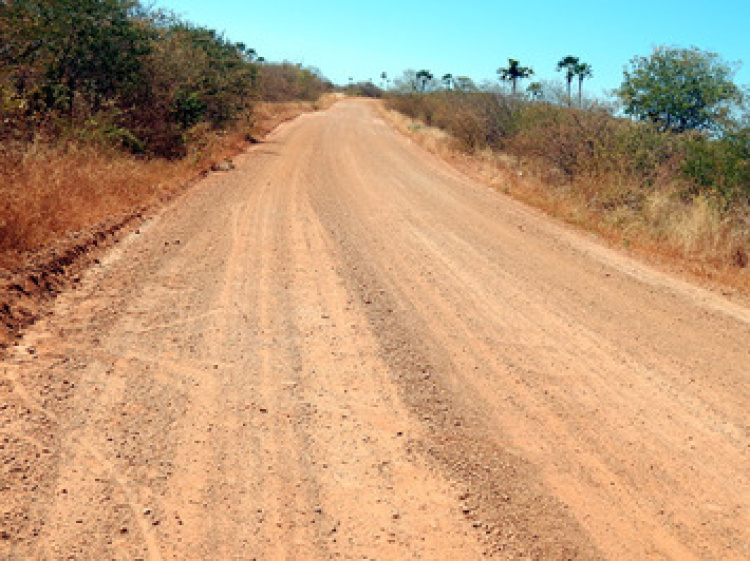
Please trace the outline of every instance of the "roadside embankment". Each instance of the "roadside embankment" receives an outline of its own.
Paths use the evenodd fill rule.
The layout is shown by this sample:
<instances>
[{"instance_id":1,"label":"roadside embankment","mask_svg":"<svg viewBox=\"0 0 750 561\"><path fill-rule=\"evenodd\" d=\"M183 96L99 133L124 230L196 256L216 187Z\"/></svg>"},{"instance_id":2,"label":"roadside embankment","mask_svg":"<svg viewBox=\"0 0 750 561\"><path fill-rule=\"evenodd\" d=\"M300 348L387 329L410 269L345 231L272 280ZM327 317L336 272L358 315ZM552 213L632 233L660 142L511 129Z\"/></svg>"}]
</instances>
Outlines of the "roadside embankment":
<instances>
[{"instance_id":1,"label":"roadside embankment","mask_svg":"<svg viewBox=\"0 0 750 561\"><path fill-rule=\"evenodd\" d=\"M80 272L97 259L103 249L115 243L126 233L136 228L143 219L186 190L198 179L212 172L221 173L233 169L231 158L262 139L279 125L304 113L330 107L337 99L333 96L324 96L318 102L256 103L247 129L221 133L195 129L188 155L183 159L142 158L121 151L83 143L39 140L25 145L4 145L0 151L0 199L4 203L0 208L0 348L8 345L44 312L60 291L76 284Z\"/></svg>"},{"instance_id":2,"label":"roadside embankment","mask_svg":"<svg viewBox=\"0 0 750 561\"><path fill-rule=\"evenodd\" d=\"M617 247L730 296L750 295L750 211L738 175L741 164L732 159L714 187L701 186L685 175L686 158L699 158L694 152L702 145L700 139L672 137L601 113L542 106L482 107L480 99L449 107L437 96L397 98L379 106L381 114L404 134L467 175L576 226L589 231ZM514 122L502 121L503 115Z\"/></svg>"}]
</instances>

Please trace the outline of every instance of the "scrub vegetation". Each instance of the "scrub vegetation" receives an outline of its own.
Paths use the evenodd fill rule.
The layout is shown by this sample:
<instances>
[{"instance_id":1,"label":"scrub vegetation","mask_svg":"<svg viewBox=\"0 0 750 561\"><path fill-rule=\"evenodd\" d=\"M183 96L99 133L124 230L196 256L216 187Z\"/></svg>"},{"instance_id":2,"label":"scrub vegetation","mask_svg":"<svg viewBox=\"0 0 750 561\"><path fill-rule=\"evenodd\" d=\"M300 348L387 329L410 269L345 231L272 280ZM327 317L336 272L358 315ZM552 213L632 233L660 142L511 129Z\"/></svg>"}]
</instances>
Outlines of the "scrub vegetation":
<instances>
[{"instance_id":1,"label":"scrub vegetation","mask_svg":"<svg viewBox=\"0 0 750 561\"><path fill-rule=\"evenodd\" d=\"M268 63L246 44L233 42L220 33L131 0L21 0L0 5L0 267L21 264L23 256L50 247L53 242L169 197L190 179L233 154L284 119L312 108L334 88L316 69L290 63ZM450 74L435 76L430 70L408 71L394 80L383 71L378 84L349 82L345 94L387 98L388 106L413 120L407 127L414 134L439 127L441 148L491 165L501 187L578 222L622 240L622 244L647 246L678 256L698 269L747 271L750 236L750 119L742 89L732 82L733 67L717 55L694 48L657 47L650 56L634 57L626 71L614 105L585 99L584 83L596 70L575 55L562 56L555 69L564 79L564 87L537 80L535 69L512 57L496 71L500 83L478 85L466 76Z\"/></svg>"},{"instance_id":2,"label":"scrub vegetation","mask_svg":"<svg viewBox=\"0 0 750 561\"><path fill-rule=\"evenodd\" d=\"M151 10L130 0L24 0L0 3L0 235L0 264L17 264L22 254L44 248L56 239L167 197L184 183L293 113L306 110L332 87L317 70L290 63L269 63L246 45L232 41L216 31L187 22L170 13Z\"/></svg>"},{"instance_id":3,"label":"scrub vegetation","mask_svg":"<svg viewBox=\"0 0 750 561\"><path fill-rule=\"evenodd\" d=\"M616 105L584 101L581 91L584 79L592 75L591 66L570 55L561 59L557 69L565 74L567 88L555 90L535 81L521 94L520 81L534 72L513 59L497 73L512 85L510 89L489 85L479 87L465 79L447 82L424 78L428 71L405 72L388 96L388 106L412 120L403 127L416 136L431 136L431 145L494 165L493 175L499 186L578 223L612 236L626 245L636 245L679 258L691 268L713 276L728 272L747 285L748 248L750 244L750 124L741 89L731 81L732 68L715 54L698 50L659 47L648 57L635 57L626 71ZM430 126L444 131L438 135L428 133ZM577 96L570 88L577 81Z\"/></svg>"}]
</instances>

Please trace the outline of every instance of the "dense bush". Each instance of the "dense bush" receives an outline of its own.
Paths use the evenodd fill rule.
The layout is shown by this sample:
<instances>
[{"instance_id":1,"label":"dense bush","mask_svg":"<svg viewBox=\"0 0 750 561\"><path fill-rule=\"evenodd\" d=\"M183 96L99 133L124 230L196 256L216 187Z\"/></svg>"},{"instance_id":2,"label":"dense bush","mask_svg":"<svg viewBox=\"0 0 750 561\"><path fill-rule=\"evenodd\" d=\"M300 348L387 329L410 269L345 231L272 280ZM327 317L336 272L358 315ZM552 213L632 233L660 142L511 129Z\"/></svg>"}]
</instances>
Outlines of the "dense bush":
<instances>
[{"instance_id":1,"label":"dense bush","mask_svg":"<svg viewBox=\"0 0 750 561\"><path fill-rule=\"evenodd\" d=\"M391 107L408 116L447 131L452 135L464 150L470 151L486 148L502 149L504 142L518 130L518 117L520 106L517 101L511 97L482 92L465 93L457 91L448 90L429 93L419 93L391 96L388 102Z\"/></svg>"},{"instance_id":2,"label":"dense bush","mask_svg":"<svg viewBox=\"0 0 750 561\"><path fill-rule=\"evenodd\" d=\"M350 84L342 89L343 93L350 96L371 98L378 99L383 97L384 91L373 83L372 81L364 81Z\"/></svg>"},{"instance_id":3,"label":"dense bush","mask_svg":"<svg viewBox=\"0 0 750 561\"><path fill-rule=\"evenodd\" d=\"M254 100L286 101L294 99L314 99L331 87L316 72L289 64L262 64L244 44L233 42L213 30L189 24L168 13L149 11L133 0L22 0L0 3L0 139L29 140L41 132L54 136L70 134L143 152L172 157L183 155L191 129L202 122L215 129L223 128L247 114Z\"/></svg>"},{"instance_id":4,"label":"dense bush","mask_svg":"<svg viewBox=\"0 0 750 561\"><path fill-rule=\"evenodd\" d=\"M0 3L0 65L6 109L16 108L14 117L27 117L49 112L75 117L81 110L98 111L107 101L119 96L129 98L138 87L142 77L142 57L149 49L150 29L138 23L134 15L134 3L123 0L22 0Z\"/></svg>"},{"instance_id":5,"label":"dense bush","mask_svg":"<svg viewBox=\"0 0 750 561\"><path fill-rule=\"evenodd\" d=\"M694 132L679 134L662 132L653 124L615 117L603 107L584 110L541 102L531 102L498 93L478 92L439 91L441 92L396 95L389 97L389 105L401 113L447 131L456 141L460 149L471 152L488 148L539 164L549 178L564 183L601 178L602 185L615 183L625 188L617 191L633 205L638 205L641 198L655 188L668 186L685 197L706 196L727 208L736 204L746 204L750 198L750 180L748 162L750 147L750 128L739 128L718 139Z\"/></svg>"},{"instance_id":6,"label":"dense bush","mask_svg":"<svg viewBox=\"0 0 750 561\"><path fill-rule=\"evenodd\" d=\"M746 127L730 133L722 138L712 140L697 134L686 141L683 173L693 181L694 191L704 191L713 195L726 209L739 201L750 202L750 128Z\"/></svg>"},{"instance_id":7,"label":"dense bush","mask_svg":"<svg viewBox=\"0 0 750 561\"><path fill-rule=\"evenodd\" d=\"M264 63L259 69L259 79L257 83L257 96L265 101L284 102L295 100L315 101L323 94L329 92L333 89L333 85L324 78L316 68L306 68L299 64L285 62L277 64Z\"/></svg>"}]
</instances>

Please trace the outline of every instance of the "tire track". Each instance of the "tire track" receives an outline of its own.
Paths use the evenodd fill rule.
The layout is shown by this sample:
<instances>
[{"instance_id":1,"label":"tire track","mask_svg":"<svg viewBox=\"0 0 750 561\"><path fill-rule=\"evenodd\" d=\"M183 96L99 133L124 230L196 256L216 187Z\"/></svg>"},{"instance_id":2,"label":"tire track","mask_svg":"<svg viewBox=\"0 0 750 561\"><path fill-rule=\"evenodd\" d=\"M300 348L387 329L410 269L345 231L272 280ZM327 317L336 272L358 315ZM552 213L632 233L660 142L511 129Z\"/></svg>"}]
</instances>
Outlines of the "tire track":
<instances>
[{"instance_id":1,"label":"tire track","mask_svg":"<svg viewBox=\"0 0 750 561\"><path fill-rule=\"evenodd\" d=\"M79 444L85 451L115 483L126 498L147 548L150 561L162 561L157 539L146 520L143 519L142 514L144 510L144 505L138 502L131 490L135 485L131 482L98 450L86 438L79 434L68 437L70 444ZM60 427L65 426L64 421L33 398L9 369L5 369L5 374L12 383L15 392L29 405L48 417Z\"/></svg>"}]
</instances>

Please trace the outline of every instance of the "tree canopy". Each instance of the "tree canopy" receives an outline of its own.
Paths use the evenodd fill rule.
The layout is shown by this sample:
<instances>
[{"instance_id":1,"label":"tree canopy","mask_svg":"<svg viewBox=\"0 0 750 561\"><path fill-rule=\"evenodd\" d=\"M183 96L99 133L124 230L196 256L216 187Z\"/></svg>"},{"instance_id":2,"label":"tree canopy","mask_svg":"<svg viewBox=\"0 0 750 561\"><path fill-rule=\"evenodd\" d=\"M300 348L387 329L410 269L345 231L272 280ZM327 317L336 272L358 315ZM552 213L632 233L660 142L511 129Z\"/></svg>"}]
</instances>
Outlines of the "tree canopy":
<instances>
[{"instance_id":1,"label":"tree canopy","mask_svg":"<svg viewBox=\"0 0 750 561\"><path fill-rule=\"evenodd\" d=\"M416 75L417 81L419 88L422 92L426 91L434 78L432 72L426 69L424 69L417 72Z\"/></svg>"},{"instance_id":2,"label":"tree canopy","mask_svg":"<svg viewBox=\"0 0 750 561\"><path fill-rule=\"evenodd\" d=\"M44 109L70 114L74 111L76 102L82 101L96 108L117 94L129 96L137 85L142 65L141 57L149 51L148 31L131 16L137 4L129 0L26 0L0 4L0 66L5 84L23 98L27 109L33 111Z\"/></svg>"},{"instance_id":3,"label":"tree canopy","mask_svg":"<svg viewBox=\"0 0 750 561\"><path fill-rule=\"evenodd\" d=\"M652 121L663 131L680 132L691 130L718 132L723 129L729 117L733 105L742 99L741 90L732 81L734 72L732 66L723 60L715 53L703 51L697 48L679 48L662 46L655 48L650 57L638 56L632 59L629 67L624 70L624 81L616 93L623 103L625 113L638 119Z\"/></svg>"},{"instance_id":4,"label":"tree canopy","mask_svg":"<svg viewBox=\"0 0 750 561\"><path fill-rule=\"evenodd\" d=\"M169 12L145 7L136 0L18 0L11 2L0 1L0 138L30 139L39 130L60 132L86 126L101 131L106 142L123 144L135 151L170 156L182 155L190 129L204 122L217 130L245 116L254 100L286 101L292 99L315 99L330 86L316 70L287 63L275 64L264 63L254 50L241 43L232 42L219 32L186 22Z\"/></svg>"},{"instance_id":5,"label":"tree canopy","mask_svg":"<svg viewBox=\"0 0 750 561\"><path fill-rule=\"evenodd\" d=\"M577 69L580 63L579 57L568 55L560 60L557 65L557 71L565 71L565 75L567 88L567 100L569 106L571 103L571 86L573 79L577 73Z\"/></svg>"},{"instance_id":6,"label":"tree canopy","mask_svg":"<svg viewBox=\"0 0 750 561\"><path fill-rule=\"evenodd\" d=\"M519 61L515 59L508 59L508 67L504 67L498 68L497 73L502 81L510 81L512 89L512 93L516 94L517 84L518 80L526 78L534 74L534 71L529 67L525 67L521 66Z\"/></svg>"}]
</instances>

